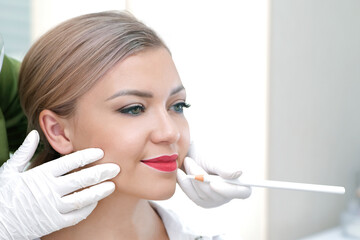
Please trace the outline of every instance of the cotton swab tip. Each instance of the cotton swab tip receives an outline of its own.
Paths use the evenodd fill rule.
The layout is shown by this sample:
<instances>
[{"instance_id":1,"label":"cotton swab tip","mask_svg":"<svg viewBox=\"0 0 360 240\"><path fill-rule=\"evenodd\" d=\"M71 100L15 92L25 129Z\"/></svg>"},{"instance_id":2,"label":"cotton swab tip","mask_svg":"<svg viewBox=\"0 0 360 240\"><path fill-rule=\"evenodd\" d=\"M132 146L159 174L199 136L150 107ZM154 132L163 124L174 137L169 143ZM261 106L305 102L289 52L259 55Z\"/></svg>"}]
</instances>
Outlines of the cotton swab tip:
<instances>
[{"instance_id":1,"label":"cotton swab tip","mask_svg":"<svg viewBox=\"0 0 360 240\"><path fill-rule=\"evenodd\" d=\"M195 180L197 180L203 182L204 182L204 176L202 175L195 175Z\"/></svg>"}]
</instances>

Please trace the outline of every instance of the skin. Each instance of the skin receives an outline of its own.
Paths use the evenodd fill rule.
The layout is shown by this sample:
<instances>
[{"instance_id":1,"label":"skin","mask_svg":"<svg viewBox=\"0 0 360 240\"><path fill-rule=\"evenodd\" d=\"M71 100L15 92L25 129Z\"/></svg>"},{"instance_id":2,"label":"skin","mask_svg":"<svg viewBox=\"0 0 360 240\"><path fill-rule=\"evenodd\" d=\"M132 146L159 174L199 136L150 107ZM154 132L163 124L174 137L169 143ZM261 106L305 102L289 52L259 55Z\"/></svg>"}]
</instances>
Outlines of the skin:
<instances>
[{"instance_id":1,"label":"skin","mask_svg":"<svg viewBox=\"0 0 360 240\"><path fill-rule=\"evenodd\" d=\"M168 239L164 226L160 218L147 200L156 200L167 199L174 194L176 183L176 170L171 172L163 172L145 165L141 160L165 155L178 154L177 164L180 168L189 147L189 129L187 121L182 111L186 98L186 93L169 52L164 48L150 48L130 56L113 67L100 81L78 100L75 113L72 117L63 121L65 133L72 145L73 151L91 147L97 147L104 150L105 156L99 163L113 162L119 165L121 169L120 174L112 180L116 186L115 192L100 202L91 215L85 220L76 225L51 234L41 239Z\"/></svg>"}]
</instances>

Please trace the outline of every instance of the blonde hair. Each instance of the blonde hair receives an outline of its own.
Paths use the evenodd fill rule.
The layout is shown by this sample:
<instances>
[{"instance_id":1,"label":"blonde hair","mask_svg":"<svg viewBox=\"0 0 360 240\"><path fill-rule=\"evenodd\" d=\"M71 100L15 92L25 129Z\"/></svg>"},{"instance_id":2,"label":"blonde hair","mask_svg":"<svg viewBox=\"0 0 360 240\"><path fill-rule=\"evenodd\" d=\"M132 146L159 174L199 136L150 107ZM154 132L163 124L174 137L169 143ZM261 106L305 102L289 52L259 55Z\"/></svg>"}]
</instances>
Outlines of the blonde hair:
<instances>
[{"instance_id":1,"label":"blonde hair","mask_svg":"<svg viewBox=\"0 0 360 240\"><path fill-rule=\"evenodd\" d=\"M41 129L39 122L39 115L42 110L48 109L62 117L69 117L74 111L77 99L85 93L118 62L135 53L151 47L167 47L155 32L128 13L110 11L83 15L69 20L59 25L41 37L29 50L22 63L19 76L19 92L21 105L28 119L28 129L37 129L44 147L42 154L34 161L33 166L49 161L60 155L51 147Z\"/></svg>"}]
</instances>

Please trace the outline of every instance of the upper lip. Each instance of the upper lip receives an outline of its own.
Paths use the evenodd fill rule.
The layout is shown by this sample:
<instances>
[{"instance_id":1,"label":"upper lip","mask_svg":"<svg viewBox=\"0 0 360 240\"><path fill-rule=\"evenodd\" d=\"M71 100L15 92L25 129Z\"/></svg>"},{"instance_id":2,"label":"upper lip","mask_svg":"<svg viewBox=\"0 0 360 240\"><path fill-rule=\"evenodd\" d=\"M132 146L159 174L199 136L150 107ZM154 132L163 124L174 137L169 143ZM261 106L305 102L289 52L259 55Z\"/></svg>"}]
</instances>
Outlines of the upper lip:
<instances>
[{"instance_id":1,"label":"upper lip","mask_svg":"<svg viewBox=\"0 0 360 240\"><path fill-rule=\"evenodd\" d=\"M146 159L140 161L149 162L167 162L176 161L178 157L178 154L173 154L169 155L161 155L161 156L149 159Z\"/></svg>"}]
</instances>

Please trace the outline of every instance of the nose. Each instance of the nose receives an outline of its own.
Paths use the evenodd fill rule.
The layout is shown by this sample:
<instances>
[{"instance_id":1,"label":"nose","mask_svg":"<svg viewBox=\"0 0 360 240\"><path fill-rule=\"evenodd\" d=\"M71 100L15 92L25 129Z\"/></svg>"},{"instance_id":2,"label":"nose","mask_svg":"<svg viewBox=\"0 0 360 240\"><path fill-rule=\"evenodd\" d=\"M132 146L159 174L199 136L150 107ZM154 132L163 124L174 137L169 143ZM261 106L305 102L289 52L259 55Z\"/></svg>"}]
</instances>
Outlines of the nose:
<instances>
[{"instance_id":1,"label":"nose","mask_svg":"<svg viewBox=\"0 0 360 240\"><path fill-rule=\"evenodd\" d=\"M180 138L180 132L176 123L169 114L166 110L159 112L155 118L154 117L153 130L151 136L151 140L155 143L164 143L169 144L176 143Z\"/></svg>"}]
</instances>

